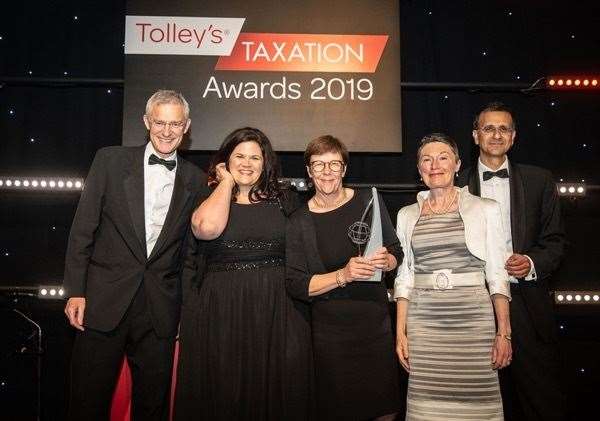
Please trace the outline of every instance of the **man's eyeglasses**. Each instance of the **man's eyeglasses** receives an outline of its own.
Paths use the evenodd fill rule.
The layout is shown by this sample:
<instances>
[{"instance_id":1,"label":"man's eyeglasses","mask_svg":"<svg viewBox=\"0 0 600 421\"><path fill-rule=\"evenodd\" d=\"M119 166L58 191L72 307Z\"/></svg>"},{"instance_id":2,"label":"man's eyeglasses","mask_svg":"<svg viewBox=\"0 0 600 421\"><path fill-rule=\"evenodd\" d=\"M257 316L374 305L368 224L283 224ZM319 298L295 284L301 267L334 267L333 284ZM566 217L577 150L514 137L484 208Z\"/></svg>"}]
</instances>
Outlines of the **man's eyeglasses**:
<instances>
[{"instance_id":1,"label":"man's eyeglasses","mask_svg":"<svg viewBox=\"0 0 600 421\"><path fill-rule=\"evenodd\" d=\"M160 120L154 120L150 118L147 119L150 121L151 125L160 130L164 130L167 126L172 130L177 131L181 131L185 126L187 122L185 121L174 121L168 122Z\"/></svg>"},{"instance_id":2,"label":"man's eyeglasses","mask_svg":"<svg viewBox=\"0 0 600 421\"><path fill-rule=\"evenodd\" d=\"M320 172L324 171L325 167L327 166L331 172L341 172L345 166L344 162L337 160L333 160L328 162L320 161L313 161L310 163L310 167L313 172Z\"/></svg>"},{"instance_id":3,"label":"man's eyeglasses","mask_svg":"<svg viewBox=\"0 0 600 421\"><path fill-rule=\"evenodd\" d=\"M502 126L498 126L498 127L491 125L487 125L483 127L479 129L479 130L487 135L494 135L498 133L503 136L511 134L514 130L512 127Z\"/></svg>"}]
</instances>

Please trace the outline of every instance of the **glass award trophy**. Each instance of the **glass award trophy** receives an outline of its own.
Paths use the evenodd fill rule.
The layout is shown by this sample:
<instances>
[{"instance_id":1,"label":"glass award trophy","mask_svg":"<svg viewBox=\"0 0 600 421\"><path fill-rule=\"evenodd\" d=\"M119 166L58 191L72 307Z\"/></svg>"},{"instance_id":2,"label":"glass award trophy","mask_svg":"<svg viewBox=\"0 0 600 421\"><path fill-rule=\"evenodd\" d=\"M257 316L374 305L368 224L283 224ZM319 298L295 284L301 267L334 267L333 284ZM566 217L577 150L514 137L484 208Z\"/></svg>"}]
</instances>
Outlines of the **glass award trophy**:
<instances>
[{"instance_id":1,"label":"glass award trophy","mask_svg":"<svg viewBox=\"0 0 600 421\"><path fill-rule=\"evenodd\" d=\"M351 241L358 246L358 255L368 257L374 254L376 250L383 246L382 228L380 208L377 194L377 190L374 186L372 189L372 196L363 213L360 220L353 223L348 230L348 235ZM376 269L374 275L367 279L357 279L354 281L381 282L382 269ZM365 222L368 212L372 209L371 225ZM361 254L361 248L364 244L365 246Z\"/></svg>"}]
</instances>

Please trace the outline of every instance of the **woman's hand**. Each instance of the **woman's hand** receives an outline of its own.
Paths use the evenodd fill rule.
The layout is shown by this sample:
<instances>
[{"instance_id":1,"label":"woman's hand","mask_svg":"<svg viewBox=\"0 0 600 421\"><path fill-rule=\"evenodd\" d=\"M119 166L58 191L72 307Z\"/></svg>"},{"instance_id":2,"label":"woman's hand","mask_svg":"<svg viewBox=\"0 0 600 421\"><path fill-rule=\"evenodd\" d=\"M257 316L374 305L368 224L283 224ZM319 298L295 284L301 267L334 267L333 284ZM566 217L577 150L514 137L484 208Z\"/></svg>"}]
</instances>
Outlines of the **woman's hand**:
<instances>
[{"instance_id":1,"label":"woman's hand","mask_svg":"<svg viewBox=\"0 0 600 421\"><path fill-rule=\"evenodd\" d=\"M215 167L216 175L216 179L218 183L221 183L222 181L226 181L231 183L232 185L236 183L231 173L227 170L225 161L221 163L217 164Z\"/></svg>"},{"instance_id":2,"label":"woman's hand","mask_svg":"<svg viewBox=\"0 0 600 421\"><path fill-rule=\"evenodd\" d=\"M396 352L398 356L400 362L403 368L408 372L410 372L409 359L408 345L408 341L407 337L405 333L398 331L396 337L397 335L396 342Z\"/></svg>"},{"instance_id":3,"label":"woman's hand","mask_svg":"<svg viewBox=\"0 0 600 421\"><path fill-rule=\"evenodd\" d=\"M495 338L492 350L492 367L494 370L499 369L506 367L511 363L512 359L512 345L510 340L503 334L498 334Z\"/></svg>"},{"instance_id":4,"label":"woman's hand","mask_svg":"<svg viewBox=\"0 0 600 421\"><path fill-rule=\"evenodd\" d=\"M371 257L370 255L369 261L375 268L380 269L386 272L394 269L397 263L395 257L389 253L385 247L380 247Z\"/></svg>"},{"instance_id":5,"label":"woman's hand","mask_svg":"<svg viewBox=\"0 0 600 421\"><path fill-rule=\"evenodd\" d=\"M344 268L344 277L347 282L351 282L356 279L368 279L373 276L375 272L375 268L369 261L369 260L363 257L352 257Z\"/></svg>"}]
</instances>

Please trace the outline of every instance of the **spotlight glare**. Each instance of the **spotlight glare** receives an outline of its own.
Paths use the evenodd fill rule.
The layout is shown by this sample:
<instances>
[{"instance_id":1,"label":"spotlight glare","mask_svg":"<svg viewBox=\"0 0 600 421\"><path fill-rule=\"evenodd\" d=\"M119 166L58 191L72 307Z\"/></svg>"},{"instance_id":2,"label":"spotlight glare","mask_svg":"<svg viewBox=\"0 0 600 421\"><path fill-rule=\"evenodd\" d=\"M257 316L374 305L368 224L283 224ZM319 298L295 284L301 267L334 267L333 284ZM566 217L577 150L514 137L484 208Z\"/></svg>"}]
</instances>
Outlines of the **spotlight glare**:
<instances>
[{"instance_id":1,"label":"spotlight glare","mask_svg":"<svg viewBox=\"0 0 600 421\"><path fill-rule=\"evenodd\" d=\"M585 189L581 186L580 185L577 189L577 193L584 193Z\"/></svg>"},{"instance_id":2,"label":"spotlight glare","mask_svg":"<svg viewBox=\"0 0 600 421\"><path fill-rule=\"evenodd\" d=\"M0 186L3 186L4 182L1 178L0 181Z\"/></svg>"},{"instance_id":3,"label":"spotlight glare","mask_svg":"<svg viewBox=\"0 0 600 421\"><path fill-rule=\"evenodd\" d=\"M593 87L594 86L597 86L598 82L596 79L593 79L591 83Z\"/></svg>"},{"instance_id":4,"label":"spotlight glare","mask_svg":"<svg viewBox=\"0 0 600 421\"><path fill-rule=\"evenodd\" d=\"M572 85L572 81L571 79L567 79L565 84L567 85L565 86L570 86Z\"/></svg>"},{"instance_id":5,"label":"spotlight glare","mask_svg":"<svg viewBox=\"0 0 600 421\"><path fill-rule=\"evenodd\" d=\"M562 187L561 186L559 190L561 193L565 193L567 192L567 188L563 186Z\"/></svg>"},{"instance_id":6,"label":"spotlight glare","mask_svg":"<svg viewBox=\"0 0 600 421\"><path fill-rule=\"evenodd\" d=\"M71 181L67 181L66 183L66 187L68 188L72 188L73 186L73 182Z\"/></svg>"},{"instance_id":7,"label":"spotlight glare","mask_svg":"<svg viewBox=\"0 0 600 421\"><path fill-rule=\"evenodd\" d=\"M582 298L581 295L577 294L576 296L575 294L575 300L577 301L581 301Z\"/></svg>"},{"instance_id":8,"label":"spotlight glare","mask_svg":"<svg viewBox=\"0 0 600 421\"><path fill-rule=\"evenodd\" d=\"M32 187L37 187L39 183L38 182L37 180L33 180L31 183Z\"/></svg>"},{"instance_id":9,"label":"spotlight glare","mask_svg":"<svg viewBox=\"0 0 600 421\"><path fill-rule=\"evenodd\" d=\"M52 179L49 183L49 185L51 188L55 188L56 186L56 182L53 180Z\"/></svg>"},{"instance_id":10,"label":"spotlight glare","mask_svg":"<svg viewBox=\"0 0 600 421\"><path fill-rule=\"evenodd\" d=\"M50 288L50 294L51 296L55 296L57 293L56 289L52 288L51 290Z\"/></svg>"},{"instance_id":11,"label":"spotlight glare","mask_svg":"<svg viewBox=\"0 0 600 421\"><path fill-rule=\"evenodd\" d=\"M583 297L585 301L590 301L591 298L590 295L586 294L587 295L583 295L585 296Z\"/></svg>"},{"instance_id":12,"label":"spotlight glare","mask_svg":"<svg viewBox=\"0 0 600 421\"><path fill-rule=\"evenodd\" d=\"M62 288L61 287L58 291L58 295L60 296L64 296L64 289Z\"/></svg>"},{"instance_id":13,"label":"spotlight glare","mask_svg":"<svg viewBox=\"0 0 600 421\"><path fill-rule=\"evenodd\" d=\"M65 185L64 181L60 180L59 180L57 184L59 188L63 188Z\"/></svg>"},{"instance_id":14,"label":"spotlight glare","mask_svg":"<svg viewBox=\"0 0 600 421\"><path fill-rule=\"evenodd\" d=\"M558 301L562 301L564 300L564 296L562 294L558 294L560 295L557 295L557 299Z\"/></svg>"},{"instance_id":15,"label":"spotlight glare","mask_svg":"<svg viewBox=\"0 0 600 421\"><path fill-rule=\"evenodd\" d=\"M42 188L45 188L47 186L47 182L45 180L41 180L40 184Z\"/></svg>"},{"instance_id":16,"label":"spotlight glare","mask_svg":"<svg viewBox=\"0 0 600 421\"><path fill-rule=\"evenodd\" d=\"M10 187L11 185L12 187L13 182L12 184L12 180L8 179L5 182L6 186Z\"/></svg>"},{"instance_id":17,"label":"spotlight glare","mask_svg":"<svg viewBox=\"0 0 600 421\"><path fill-rule=\"evenodd\" d=\"M575 192L575 188L574 186L570 186L568 189L569 194L570 193L574 193Z\"/></svg>"},{"instance_id":18,"label":"spotlight glare","mask_svg":"<svg viewBox=\"0 0 600 421\"><path fill-rule=\"evenodd\" d=\"M76 181L75 183L75 187L77 188L81 188L82 187L82 183L80 181Z\"/></svg>"},{"instance_id":19,"label":"spotlight glare","mask_svg":"<svg viewBox=\"0 0 600 421\"><path fill-rule=\"evenodd\" d=\"M557 83L559 85L557 86L562 86L564 83L562 79L559 79Z\"/></svg>"},{"instance_id":20,"label":"spotlight glare","mask_svg":"<svg viewBox=\"0 0 600 421\"><path fill-rule=\"evenodd\" d=\"M553 86L557 83L556 82L554 79L550 79L549 81L549 85L552 86Z\"/></svg>"},{"instance_id":21,"label":"spotlight glare","mask_svg":"<svg viewBox=\"0 0 600 421\"><path fill-rule=\"evenodd\" d=\"M14 184L16 188L17 187L20 187L21 185L21 181L19 180L15 180Z\"/></svg>"},{"instance_id":22,"label":"spotlight glare","mask_svg":"<svg viewBox=\"0 0 600 421\"><path fill-rule=\"evenodd\" d=\"M589 84L589 80L587 79L586 79L583 81L583 85L586 86L590 85Z\"/></svg>"},{"instance_id":23,"label":"spotlight glare","mask_svg":"<svg viewBox=\"0 0 600 421\"><path fill-rule=\"evenodd\" d=\"M595 301L598 301L600 298L600 296L598 295L593 295L592 299Z\"/></svg>"},{"instance_id":24,"label":"spotlight glare","mask_svg":"<svg viewBox=\"0 0 600 421\"><path fill-rule=\"evenodd\" d=\"M576 86L579 86L581 83L582 82L578 79L577 78L574 82L575 87Z\"/></svg>"},{"instance_id":25,"label":"spotlight glare","mask_svg":"<svg viewBox=\"0 0 600 421\"><path fill-rule=\"evenodd\" d=\"M48 292L44 287L42 290L41 288L40 294L44 296L48 294Z\"/></svg>"},{"instance_id":26,"label":"spotlight glare","mask_svg":"<svg viewBox=\"0 0 600 421\"><path fill-rule=\"evenodd\" d=\"M572 301L573 298L572 295L571 296L570 294L566 296L566 300L568 301Z\"/></svg>"}]
</instances>

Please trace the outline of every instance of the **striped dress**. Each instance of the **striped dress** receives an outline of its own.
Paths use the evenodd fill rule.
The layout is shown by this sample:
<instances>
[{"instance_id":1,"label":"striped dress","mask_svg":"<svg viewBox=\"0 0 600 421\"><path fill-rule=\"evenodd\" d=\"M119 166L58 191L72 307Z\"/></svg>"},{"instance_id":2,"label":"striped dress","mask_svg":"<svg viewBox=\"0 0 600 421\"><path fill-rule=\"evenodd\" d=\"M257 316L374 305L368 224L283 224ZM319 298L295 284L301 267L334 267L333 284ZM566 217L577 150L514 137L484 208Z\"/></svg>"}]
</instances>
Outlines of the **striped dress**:
<instances>
[{"instance_id":1,"label":"striped dress","mask_svg":"<svg viewBox=\"0 0 600 421\"><path fill-rule=\"evenodd\" d=\"M410 371L407 402L407 420L504 420L497 372L491 368L491 352L495 334L494 315L489 293L484 286L468 286L442 290L414 288L408 308L407 329ZM431 273L436 270L451 269L453 273L483 272L485 262L474 257L466 248L463 223L458 212L439 215L421 216L415 228L412 240L412 246L415 258L415 273Z\"/></svg>"}]
</instances>

